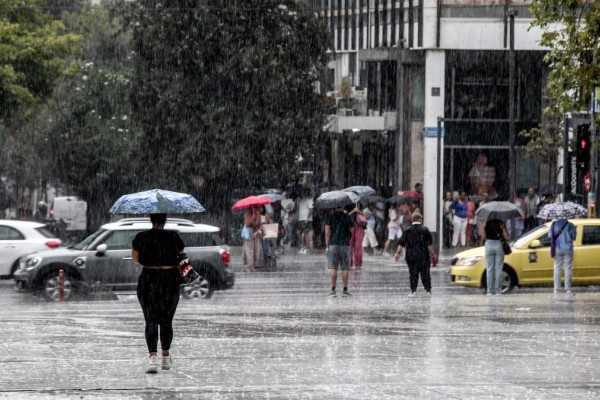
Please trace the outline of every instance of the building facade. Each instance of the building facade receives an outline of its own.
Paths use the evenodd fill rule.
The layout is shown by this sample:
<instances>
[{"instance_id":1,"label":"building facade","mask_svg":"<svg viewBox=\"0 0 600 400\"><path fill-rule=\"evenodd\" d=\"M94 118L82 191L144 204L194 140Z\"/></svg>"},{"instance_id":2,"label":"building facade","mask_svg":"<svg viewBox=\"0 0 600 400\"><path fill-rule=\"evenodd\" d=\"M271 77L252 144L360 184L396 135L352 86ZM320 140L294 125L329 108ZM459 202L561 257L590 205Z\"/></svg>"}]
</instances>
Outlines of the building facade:
<instances>
[{"instance_id":1,"label":"building facade","mask_svg":"<svg viewBox=\"0 0 600 400\"><path fill-rule=\"evenodd\" d=\"M540 30L531 27L531 17L526 0L320 0L311 4L329 26L335 48L323 86L331 99L332 109L326 128L330 132L328 179L338 186L367 184L377 188L386 197L399 190L412 189L417 182L424 183L424 218L429 227L439 230L440 200L444 191L464 189L470 196L480 196L485 193L500 200L509 200L512 191L531 186L538 188L549 180L548 172L524 152L525 140L517 133L540 125L543 106L542 93L548 69L543 64L544 49L539 46Z\"/></svg>"}]
</instances>

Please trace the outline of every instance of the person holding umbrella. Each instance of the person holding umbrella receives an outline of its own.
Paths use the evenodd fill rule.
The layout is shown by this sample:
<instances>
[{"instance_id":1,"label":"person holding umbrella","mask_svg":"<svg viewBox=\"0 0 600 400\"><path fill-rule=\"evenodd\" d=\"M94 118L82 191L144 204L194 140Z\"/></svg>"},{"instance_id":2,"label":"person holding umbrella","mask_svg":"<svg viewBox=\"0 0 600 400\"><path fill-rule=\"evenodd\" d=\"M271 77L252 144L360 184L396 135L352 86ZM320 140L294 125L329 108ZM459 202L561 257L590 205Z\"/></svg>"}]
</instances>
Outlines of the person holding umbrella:
<instances>
[{"instance_id":1,"label":"person holding umbrella","mask_svg":"<svg viewBox=\"0 0 600 400\"><path fill-rule=\"evenodd\" d=\"M352 231L354 224L353 219L347 214L346 210L338 207L332 213L328 215L325 221L325 241L328 264L328 268L330 272L331 290L329 295L335 298L338 272L340 268L342 272L343 291L342 295L346 297L350 296L348 289L350 262L350 242ZM349 209L354 209L355 205L348 205Z\"/></svg>"},{"instance_id":2,"label":"person holding umbrella","mask_svg":"<svg viewBox=\"0 0 600 400\"><path fill-rule=\"evenodd\" d=\"M178 305L180 294L180 273L178 256L183 253L184 243L176 231L164 230L167 214L150 214L152 229L137 234L132 242L132 260L144 267L139 277L137 288L137 297L142 308L145 321L145 336L149 354L146 369L147 373L158 373L157 347L160 331L160 340L162 352L161 370L169 370L172 365L170 349L173 338L173 331L172 322Z\"/></svg>"},{"instance_id":3,"label":"person holding umbrella","mask_svg":"<svg viewBox=\"0 0 600 400\"><path fill-rule=\"evenodd\" d=\"M487 295L494 295L500 294L501 286L500 288L504 259L504 252L502 240L508 239L509 235L507 228L502 220L494 218L486 220L483 225L482 236L482 240L485 244L486 273L487 283Z\"/></svg>"},{"instance_id":4,"label":"person holding umbrella","mask_svg":"<svg viewBox=\"0 0 600 400\"><path fill-rule=\"evenodd\" d=\"M137 296L142 309L145 321L145 336L149 354L146 369L147 373L158 373L157 345L160 336L162 355L161 369L168 370L172 365L170 351L173 335L172 322L178 305L183 275L179 265L188 265L184 250L185 245L177 232L164 230L168 214L184 214L206 212L204 208L192 195L160 189L149 190L123 195L109 209L109 214L123 214L150 215L151 229L137 234L133 240L131 254L133 262L140 264L144 267L138 279Z\"/></svg>"},{"instance_id":5,"label":"person holding umbrella","mask_svg":"<svg viewBox=\"0 0 600 400\"><path fill-rule=\"evenodd\" d=\"M554 221L551 225L548 234L551 240L551 255L554 259L554 293L558 293L561 288L561 270L564 269L564 288L567 294L572 294L572 276L573 260L574 256L573 251L573 243L576 239L577 233L575 226L565 218L561 218Z\"/></svg>"},{"instance_id":6,"label":"person holding umbrella","mask_svg":"<svg viewBox=\"0 0 600 400\"><path fill-rule=\"evenodd\" d=\"M243 247L243 261L246 268L247 272L253 272L254 269L262 269L264 264L263 242L264 230L262 222L262 214L261 216L262 207L258 205L254 205L245 213L244 220L244 226L247 231L244 238Z\"/></svg>"}]
</instances>

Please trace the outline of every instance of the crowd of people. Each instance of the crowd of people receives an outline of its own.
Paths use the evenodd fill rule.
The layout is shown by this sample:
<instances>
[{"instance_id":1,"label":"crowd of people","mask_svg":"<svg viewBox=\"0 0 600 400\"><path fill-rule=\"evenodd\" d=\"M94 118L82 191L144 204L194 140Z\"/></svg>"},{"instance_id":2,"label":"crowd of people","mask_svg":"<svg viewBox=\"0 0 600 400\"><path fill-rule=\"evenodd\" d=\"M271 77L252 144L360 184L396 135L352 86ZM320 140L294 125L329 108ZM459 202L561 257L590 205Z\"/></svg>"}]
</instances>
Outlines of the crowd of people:
<instances>
[{"instance_id":1,"label":"crowd of people","mask_svg":"<svg viewBox=\"0 0 600 400\"><path fill-rule=\"evenodd\" d=\"M463 189L452 191L446 191L443 201L443 245L447 248L466 248L483 245L485 241L484 230L484 221L479 219L476 214L477 209L482 205L494 200L489 194L473 195L469 196ZM510 200L522 211L523 217L506 220L506 227L509 235L508 239L516 238L545 222L538 219L537 214L543 205L554 202L555 198L553 194L547 192L541 196L533 188L529 187L526 193L516 192ZM512 225L514 220L514 229Z\"/></svg>"}]
</instances>

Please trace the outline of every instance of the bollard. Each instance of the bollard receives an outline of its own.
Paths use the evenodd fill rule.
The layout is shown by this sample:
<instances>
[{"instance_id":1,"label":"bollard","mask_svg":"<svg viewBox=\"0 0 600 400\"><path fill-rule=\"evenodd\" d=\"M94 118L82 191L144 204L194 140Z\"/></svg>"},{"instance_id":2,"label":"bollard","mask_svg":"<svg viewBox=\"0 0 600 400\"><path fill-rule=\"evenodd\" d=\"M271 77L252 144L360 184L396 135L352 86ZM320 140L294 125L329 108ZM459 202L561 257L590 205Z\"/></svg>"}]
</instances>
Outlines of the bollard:
<instances>
[{"instance_id":1,"label":"bollard","mask_svg":"<svg viewBox=\"0 0 600 400\"><path fill-rule=\"evenodd\" d=\"M60 269L59 271L58 280L59 300L60 302L64 302L64 283L65 279L64 274L64 269Z\"/></svg>"}]
</instances>

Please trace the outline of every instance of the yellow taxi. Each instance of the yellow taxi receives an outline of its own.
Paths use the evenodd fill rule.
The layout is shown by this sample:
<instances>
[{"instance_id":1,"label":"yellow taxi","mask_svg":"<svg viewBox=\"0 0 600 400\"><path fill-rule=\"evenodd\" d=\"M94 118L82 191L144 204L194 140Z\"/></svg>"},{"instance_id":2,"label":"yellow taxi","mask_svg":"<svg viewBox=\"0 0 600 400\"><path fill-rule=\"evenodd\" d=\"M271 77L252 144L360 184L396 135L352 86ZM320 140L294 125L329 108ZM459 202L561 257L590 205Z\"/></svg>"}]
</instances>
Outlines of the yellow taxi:
<instances>
[{"instance_id":1,"label":"yellow taxi","mask_svg":"<svg viewBox=\"0 0 600 400\"><path fill-rule=\"evenodd\" d=\"M553 286L553 260L550 255L550 240L548 233L550 221L526 233L511 243L512 253L505 256L501 285L503 294L509 292L516 286ZM580 285L595 285L600 284L600 219L570 219L577 229L577 237L574 243L573 286ZM486 274L485 251L484 247L478 247L457 254L452 260L450 273L453 284L470 287L481 288L486 288Z\"/></svg>"}]
</instances>

